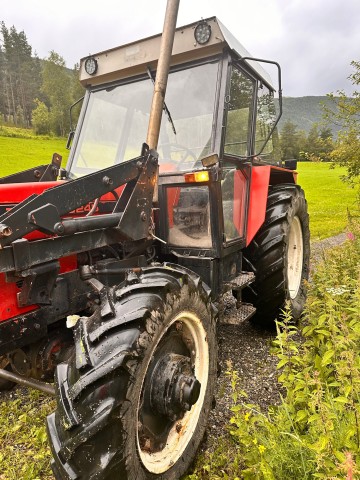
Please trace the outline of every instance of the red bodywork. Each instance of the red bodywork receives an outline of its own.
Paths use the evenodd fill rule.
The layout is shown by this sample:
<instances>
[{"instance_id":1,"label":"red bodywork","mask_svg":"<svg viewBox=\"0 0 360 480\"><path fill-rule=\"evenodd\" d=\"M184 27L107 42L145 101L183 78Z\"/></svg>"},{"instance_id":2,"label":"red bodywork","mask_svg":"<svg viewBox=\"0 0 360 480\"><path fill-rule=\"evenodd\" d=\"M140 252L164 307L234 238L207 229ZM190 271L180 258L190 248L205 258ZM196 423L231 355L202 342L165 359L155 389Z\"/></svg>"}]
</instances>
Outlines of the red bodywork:
<instances>
[{"instance_id":1,"label":"red bodywork","mask_svg":"<svg viewBox=\"0 0 360 480\"><path fill-rule=\"evenodd\" d=\"M0 186L0 205L4 205L11 209L14 205L19 203L34 194L38 195L42 193L46 190L56 186L64 182L55 181L50 182L35 182L25 183L5 184ZM5 274L0 274L0 322L4 321L37 309L37 305L22 307L18 307L17 295L21 290L14 281L7 282ZM77 257L75 255L59 259L60 267L60 273L65 273L77 269ZM72 212L71 216L83 216L91 209L91 205L86 205ZM47 237L43 232L35 231L24 237L29 240L33 240ZM114 196L110 193L101 198L102 201L114 201ZM119 196L123 188L123 186L116 190Z\"/></svg>"},{"instance_id":2,"label":"red bodywork","mask_svg":"<svg viewBox=\"0 0 360 480\"><path fill-rule=\"evenodd\" d=\"M246 244L248 246L265 220L266 208L271 166L262 166L253 168L252 172L251 185L249 199L249 203L246 240Z\"/></svg>"},{"instance_id":3,"label":"red bodywork","mask_svg":"<svg viewBox=\"0 0 360 480\"><path fill-rule=\"evenodd\" d=\"M297 172L279 167L268 165L262 166L254 166L252 170L251 179L249 201L246 241L246 246L248 246L265 220L266 212L266 208L269 185L281 183L296 183L297 176Z\"/></svg>"},{"instance_id":4,"label":"red bodywork","mask_svg":"<svg viewBox=\"0 0 360 480\"><path fill-rule=\"evenodd\" d=\"M15 282L6 282L5 274L0 274L0 322L4 321L37 309L37 305L33 305L24 307L18 307L17 296L20 290ZM70 257L65 257L59 260L60 266L60 273L65 273L77 269L77 256L68 256Z\"/></svg>"}]
</instances>

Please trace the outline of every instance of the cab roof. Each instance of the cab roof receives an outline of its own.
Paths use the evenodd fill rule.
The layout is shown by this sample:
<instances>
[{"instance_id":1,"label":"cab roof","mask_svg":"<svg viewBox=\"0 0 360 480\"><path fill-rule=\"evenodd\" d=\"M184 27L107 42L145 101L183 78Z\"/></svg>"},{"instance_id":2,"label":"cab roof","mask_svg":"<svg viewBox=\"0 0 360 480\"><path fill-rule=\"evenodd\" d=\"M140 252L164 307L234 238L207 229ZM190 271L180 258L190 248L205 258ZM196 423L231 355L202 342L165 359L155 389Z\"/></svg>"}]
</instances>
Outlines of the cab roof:
<instances>
[{"instance_id":1,"label":"cab roof","mask_svg":"<svg viewBox=\"0 0 360 480\"><path fill-rule=\"evenodd\" d=\"M80 62L80 81L85 87L98 85L146 73L147 68L156 69L160 50L161 34L159 34L89 56L97 61L97 72L90 76L85 70L85 62L89 57L82 58ZM215 16L201 21L208 23L211 27L211 36L208 42L204 45L197 43L194 36L195 27L201 22L195 22L176 29L171 60L171 66L177 65L191 61L199 60L219 54L228 48L238 59L252 56L245 48ZM263 81L270 89L275 90L270 76L257 61L245 60L247 65L253 73Z\"/></svg>"}]
</instances>

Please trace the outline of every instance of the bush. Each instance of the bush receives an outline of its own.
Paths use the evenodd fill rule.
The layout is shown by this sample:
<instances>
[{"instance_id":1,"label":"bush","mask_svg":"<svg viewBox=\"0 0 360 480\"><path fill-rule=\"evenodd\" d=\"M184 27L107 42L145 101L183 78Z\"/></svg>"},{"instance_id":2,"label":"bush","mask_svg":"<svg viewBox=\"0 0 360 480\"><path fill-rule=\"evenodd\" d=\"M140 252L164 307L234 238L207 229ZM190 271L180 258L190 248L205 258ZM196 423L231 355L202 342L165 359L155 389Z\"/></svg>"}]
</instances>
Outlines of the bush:
<instances>
[{"instance_id":1,"label":"bush","mask_svg":"<svg viewBox=\"0 0 360 480\"><path fill-rule=\"evenodd\" d=\"M318 266L310 286L305 320L302 326L298 328L292 325L290 313L285 311L282 321L278 323L278 334L274 346L274 354L278 356L279 381L284 390L284 398L279 406L270 408L268 412L262 413L257 406L246 403L246 397L239 390L239 383L236 372L229 372L231 379L235 403L229 430L231 439L225 448L203 459L203 464L188 478L195 480L202 478L211 479L291 480L296 479L353 479L360 471L360 259L360 226L352 222L346 244L326 255Z\"/></svg>"},{"instance_id":2,"label":"bush","mask_svg":"<svg viewBox=\"0 0 360 480\"><path fill-rule=\"evenodd\" d=\"M49 134L51 129L50 126L50 114L48 109L46 105L38 99L35 99L36 108L32 111L32 123L34 127L36 134Z\"/></svg>"}]
</instances>

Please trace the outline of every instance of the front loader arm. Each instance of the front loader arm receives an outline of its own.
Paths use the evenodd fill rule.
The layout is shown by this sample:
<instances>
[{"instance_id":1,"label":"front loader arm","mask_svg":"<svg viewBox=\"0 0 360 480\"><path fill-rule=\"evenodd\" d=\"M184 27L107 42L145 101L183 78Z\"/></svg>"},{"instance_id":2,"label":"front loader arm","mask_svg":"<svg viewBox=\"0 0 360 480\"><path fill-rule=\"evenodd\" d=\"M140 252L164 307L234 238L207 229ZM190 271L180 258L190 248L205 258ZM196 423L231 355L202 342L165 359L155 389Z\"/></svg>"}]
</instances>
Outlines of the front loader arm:
<instances>
[{"instance_id":1,"label":"front loader arm","mask_svg":"<svg viewBox=\"0 0 360 480\"><path fill-rule=\"evenodd\" d=\"M153 151L144 148L141 156L131 160L65 183L49 189L38 195L33 195L0 217L0 250L8 246L35 230L39 230L47 234L66 235L111 227L116 228L123 232L125 238L131 238L135 240L147 237L150 224L152 201L156 178L157 160L157 154ZM61 219L65 215L95 199L100 197L112 191L123 184L127 184L112 213L107 215L99 215L76 219Z\"/></svg>"}]
</instances>

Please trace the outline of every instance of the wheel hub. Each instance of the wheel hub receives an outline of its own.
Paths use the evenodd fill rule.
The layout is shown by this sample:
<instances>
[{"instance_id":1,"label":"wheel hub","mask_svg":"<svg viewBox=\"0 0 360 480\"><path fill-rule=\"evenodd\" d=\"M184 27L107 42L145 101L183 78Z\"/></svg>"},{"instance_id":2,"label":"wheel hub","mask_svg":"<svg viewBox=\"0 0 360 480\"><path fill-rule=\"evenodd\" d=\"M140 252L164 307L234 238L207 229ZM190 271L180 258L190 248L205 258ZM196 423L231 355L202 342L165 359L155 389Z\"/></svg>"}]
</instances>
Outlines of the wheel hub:
<instances>
[{"instance_id":1,"label":"wheel hub","mask_svg":"<svg viewBox=\"0 0 360 480\"><path fill-rule=\"evenodd\" d=\"M190 358L186 356L170 353L162 357L155 367L152 377L150 397L150 405L159 414L164 415L173 421L182 418L187 410L188 412L195 403L196 403L200 395L201 385L193 373Z\"/></svg>"}]
</instances>

